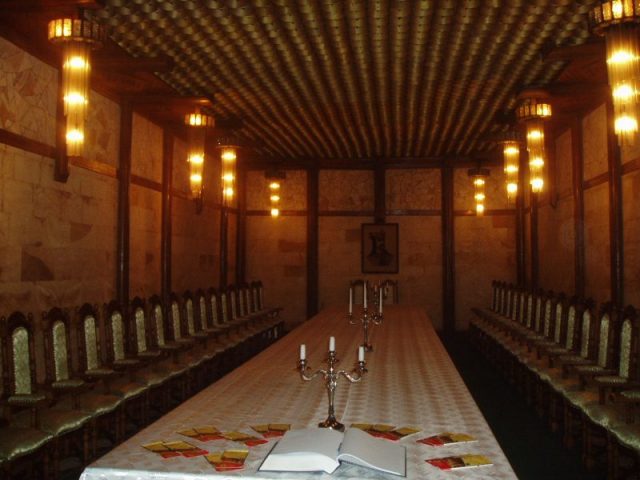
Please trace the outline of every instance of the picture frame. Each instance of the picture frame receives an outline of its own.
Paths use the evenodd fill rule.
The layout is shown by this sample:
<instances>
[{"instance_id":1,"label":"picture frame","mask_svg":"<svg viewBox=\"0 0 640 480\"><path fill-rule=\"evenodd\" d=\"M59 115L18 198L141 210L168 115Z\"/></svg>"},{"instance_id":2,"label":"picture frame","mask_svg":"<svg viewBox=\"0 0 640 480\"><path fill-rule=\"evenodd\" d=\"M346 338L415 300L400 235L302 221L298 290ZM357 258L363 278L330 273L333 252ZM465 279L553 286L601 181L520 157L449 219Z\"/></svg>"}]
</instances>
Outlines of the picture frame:
<instances>
[{"instance_id":1,"label":"picture frame","mask_svg":"<svg viewBox=\"0 0 640 480\"><path fill-rule=\"evenodd\" d=\"M399 273L399 228L397 223L361 224L361 267L362 273Z\"/></svg>"}]
</instances>

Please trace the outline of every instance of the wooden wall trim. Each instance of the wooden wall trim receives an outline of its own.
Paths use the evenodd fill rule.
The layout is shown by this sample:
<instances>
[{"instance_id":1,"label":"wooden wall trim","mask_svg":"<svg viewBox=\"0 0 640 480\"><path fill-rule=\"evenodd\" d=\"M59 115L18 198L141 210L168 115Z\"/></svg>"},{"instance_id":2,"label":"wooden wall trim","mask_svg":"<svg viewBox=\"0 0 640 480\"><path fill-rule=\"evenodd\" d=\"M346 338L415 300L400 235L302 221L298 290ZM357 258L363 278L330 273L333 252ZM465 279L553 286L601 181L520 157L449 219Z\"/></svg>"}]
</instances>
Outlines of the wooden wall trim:
<instances>
[{"instance_id":1,"label":"wooden wall trim","mask_svg":"<svg viewBox=\"0 0 640 480\"><path fill-rule=\"evenodd\" d=\"M220 270L219 287L223 288L227 286L228 278L227 279L228 271L228 224L229 208L223 205L221 208L220 223Z\"/></svg>"},{"instance_id":2,"label":"wooden wall trim","mask_svg":"<svg viewBox=\"0 0 640 480\"><path fill-rule=\"evenodd\" d=\"M307 204L308 208L307 223L307 283L306 296L307 318L310 318L317 314L318 310L319 267L319 175L317 168L307 170Z\"/></svg>"},{"instance_id":3,"label":"wooden wall trim","mask_svg":"<svg viewBox=\"0 0 640 480\"><path fill-rule=\"evenodd\" d=\"M513 215L517 214L515 209L488 209L484 211L484 216L494 216ZM454 210L453 214L460 217L473 216L477 216L475 210Z\"/></svg>"},{"instance_id":4,"label":"wooden wall trim","mask_svg":"<svg viewBox=\"0 0 640 480\"><path fill-rule=\"evenodd\" d=\"M589 179L583 181L583 190L587 190L606 183L609 181L609 172L607 171Z\"/></svg>"},{"instance_id":5,"label":"wooden wall trim","mask_svg":"<svg viewBox=\"0 0 640 480\"><path fill-rule=\"evenodd\" d=\"M131 155L133 115L131 104L126 103L121 106L120 113L120 142L119 146L118 195L117 242L116 292L118 301L124 309L129 303L130 279L130 200L129 191L131 179Z\"/></svg>"},{"instance_id":6,"label":"wooden wall trim","mask_svg":"<svg viewBox=\"0 0 640 480\"><path fill-rule=\"evenodd\" d=\"M247 180L246 170L239 164L237 175L238 180L236 185L238 194L237 215L236 240L236 269L236 284L240 285L245 283L246 264L246 197L247 193L246 178Z\"/></svg>"},{"instance_id":7,"label":"wooden wall trim","mask_svg":"<svg viewBox=\"0 0 640 480\"><path fill-rule=\"evenodd\" d=\"M307 210L280 210L280 217L291 216L301 217L302 216L307 217ZM271 216L270 210L246 210L246 217L253 216Z\"/></svg>"},{"instance_id":8,"label":"wooden wall trim","mask_svg":"<svg viewBox=\"0 0 640 480\"><path fill-rule=\"evenodd\" d=\"M623 223L621 176L621 152L614 129L614 113L612 100L608 100L607 105L608 163L609 189L609 210L610 244L611 290L611 298L619 308L624 307L624 264L623 247L624 243L623 232Z\"/></svg>"},{"instance_id":9,"label":"wooden wall trim","mask_svg":"<svg viewBox=\"0 0 640 480\"><path fill-rule=\"evenodd\" d=\"M538 194L532 193L531 192L530 197L531 204L530 209L530 237L531 259L531 288L534 290L538 288L539 282L539 252L538 219Z\"/></svg>"},{"instance_id":10,"label":"wooden wall trim","mask_svg":"<svg viewBox=\"0 0 640 480\"><path fill-rule=\"evenodd\" d=\"M516 199L516 227L515 231L516 263L516 275L518 286L525 287L527 283L526 266L526 239L525 230L526 226L525 213L525 199L526 171L526 163L527 156L523 148L520 157L518 175L518 189Z\"/></svg>"},{"instance_id":11,"label":"wooden wall trim","mask_svg":"<svg viewBox=\"0 0 640 480\"><path fill-rule=\"evenodd\" d=\"M54 162L54 180L65 183L69 175L69 157L67 157L66 142L66 126L64 98L64 93L63 68L58 69L58 89L56 99L56 118L55 122L56 142L56 152Z\"/></svg>"},{"instance_id":12,"label":"wooden wall trim","mask_svg":"<svg viewBox=\"0 0 640 480\"><path fill-rule=\"evenodd\" d=\"M163 144L162 148L163 164L162 176L161 237L161 293L164 304L167 305L172 291L172 195L171 195L173 180L173 152L174 140L173 135L166 130L163 130Z\"/></svg>"},{"instance_id":13,"label":"wooden wall trim","mask_svg":"<svg viewBox=\"0 0 640 480\"><path fill-rule=\"evenodd\" d=\"M10 131L0 127L0 143L31 153L54 159L56 158L57 151L55 147L39 141L31 139L22 135Z\"/></svg>"},{"instance_id":14,"label":"wooden wall trim","mask_svg":"<svg viewBox=\"0 0 640 480\"><path fill-rule=\"evenodd\" d=\"M69 163L74 166L95 173L112 178L118 178L118 169L114 166L83 157L69 157Z\"/></svg>"},{"instance_id":15,"label":"wooden wall trim","mask_svg":"<svg viewBox=\"0 0 640 480\"><path fill-rule=\"evenodd\" d=\"M442 216L442 210L438 209L391 209L386 212L387 216Z\"/></svg>"},{"instance_id":16,"label":"wooden wall trim","mask_svg":"<svg viewBox=\"0 0 640 480\"><path fill-rule=\"evenodd\" d=\"M443 318L443 330L445 334L452 334L455 329L455 241L454 236L455 232L454 223L454 172L452 167L444 167L441 171L441 183L442 207L443 211L442 216L442 259L443 263L442 268Z\"/></svg>"},{"instance_id":17,"label":"wooden wall trim","mask_svg":"<svg viewBox=\"0 0 640 480\"><path fill-rule=\"evenodd\" d=\"M579 298L584 298L585 294L585 277L586 273L585 256L584 219L585 221L584 204L583 159L583 139L582 120L577 116L573 121L571 125L572 167L572 190L574 201L573 215L574 225L574 283L575 293Z\"/></svg>"},{"instance_id":18,"label":"wooden wall trim","mask_svg":"<svg viewBox=\"0 0 640 480\"><path fill-rule=\"evenodd\" d=\"M637 171L640 170L640 157L632 160L628 161L621 166L621 171L623 175L625 174L629 174Z\"/></svg>"}]
</instances>

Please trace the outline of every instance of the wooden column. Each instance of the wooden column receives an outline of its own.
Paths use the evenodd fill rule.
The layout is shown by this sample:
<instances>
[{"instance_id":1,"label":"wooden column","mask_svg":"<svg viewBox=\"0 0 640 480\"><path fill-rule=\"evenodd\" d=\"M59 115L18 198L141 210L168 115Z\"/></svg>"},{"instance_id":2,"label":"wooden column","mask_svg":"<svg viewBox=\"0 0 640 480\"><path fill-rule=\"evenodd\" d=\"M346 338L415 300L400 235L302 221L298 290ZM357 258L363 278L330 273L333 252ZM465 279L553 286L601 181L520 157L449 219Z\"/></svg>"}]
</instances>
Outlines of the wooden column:
<instances>
[{"instance_id":1,"label":"wooden column","mask_svg":"<svg viewBox=\"0 0 640 480\"><path fill-rule=\"evenodd\" d=\"M117 301L126 309L129 302L130 276L130 202L129 193L131 178L131 162L132 128L133 111L130 103L124 102L121 106L118 181L117 251L116 286Z\"/></svg>"},{"instance_id":2,"label":"wooden column","mask_svg":"<svg viewBox=\"0 0 640 480\"><path fill-rule=\"evenodd\" d=\"M539 279L539 258L538 235L538 194L531 192L530 197L530 235L531 257L531 289L535 291L538 287Z\"/></svg>"},{"instance_id":3,"label":"wooden column","mask_svg":"<svg viewBox=\"0 0 640 480\"><path fill-rule=\"evenodd\" d=\"M161 236L161 293L164 304L168 304L169 297L172 290L172 193L173 153L174 140L173 135L165 129L163 132L163 163L162 186L162 213Z\"/></svg>"},{"instance_id":4,"label":"wooden column","mask_svg":"<svg viewBox=\"0 0 640 480\"><path fill-rule=\"evenodd\" d=\"M520 154L520 159L518 173L518 189L516 197L516 256L517 282L519 286L524 287L527 285L526 267L526 240L525 201L525 189L528 188L526 172L527 156L523 148Z\"/></svg>"},{"instance_id":5,"label":"wooden column","mask_svg":"<svg viewBox=\"0 0 640 480\"><path fill-rule=\"evenodd\" d=\"M386 172L383 161L379 159L376 164L374 175L375 175L374 182L374 206L375 210L374 217L375 223L385 223L386 211L386 191L385 172Z\"/></svg>"},{"instance_id":6,"label":"wooden column","mask_svg":"<svg viewBox=\"0 0 640 480\"><path fill-rule=\"evenodd\" d=\"M609 191L609 214L610 236L611 292L611 300L619 307L624 307L624 282L623 259L623 226L621 176L621 153L614 130L614 114L612 102L610 98L607 103L608 149Z\"/></svg>"},{"instance_id":7,"label":"wooden column","mask_svg":"<svg viewBox=\"0 0 640 480\"><path fill-rule=\"evenodd\" d=\"M237 214L236 239L236 285L243 285L246 281L246 195L247 191L246 184L246 168L239 165L237 173L237 183L236 181L238 195Z\"/></svg>"},{"instance_id":8,"label":"wooden column","mask_svg":"<svg viewBox=\"0 0 640 480\"><path fill-rule=\"evenodd\" d=\"M319 275L318 265L319 257L318 249L319 243L318 237L319 227L318 211L319 193L319 177L317 168L312 168L307 170L307 303L307 318L310 318L318 313L318 297Z\"/></svg>"},{"instance_id":9,"label":"wooden column","mask_svg":"<svg viewBox=\"0 0 640 480\"><path fill-rule=\"evenodd\" d=\"M224 200L221 206L220 227L220 272L219 287L223 288L227 286L228 264L228 218L229 212Z\"/></svg>"},{"instance_id":10,"label":"wooden column","mask_svg":"<svg viewBox=\"0 0 640 480\"><path fill-rule=\"evenodd\" d=\"M453 187L454 171L452 167L445 166L441 169L442 219L442 258L443 264L442 268L443 276L442 290L443 294L443 330L445 334L452 334L455 330L455 270L454 215L454 191Z\"/></svg>"},{"instance_id":11,"label":"wooden column","mask_svg":"<svg viewBox=\"0 0 640 480\"><path fill-rule=\"evenodd\" d=\"M60 67L58 78L58 92L56 106L56 152L54 170L54 181L66 182L69 175L68 158L66 154L66 121L64 113L63 69Z\"/></svg>"},{"instance_id":12,"label":"wooden column","mask_svg":"<svg viewBox=\"0 0 640 480\"><path fill-rule=\"evenodd\" d=\"M574 205L573 213L574 227L574 277L575 293L579 298L584 298L585 292L585 252L584 229L584 199L583 176L583 140L582 123L581 118L577 117L572 121L571 128L572 160L572 185Z\"/></svg>"}]
</instances>

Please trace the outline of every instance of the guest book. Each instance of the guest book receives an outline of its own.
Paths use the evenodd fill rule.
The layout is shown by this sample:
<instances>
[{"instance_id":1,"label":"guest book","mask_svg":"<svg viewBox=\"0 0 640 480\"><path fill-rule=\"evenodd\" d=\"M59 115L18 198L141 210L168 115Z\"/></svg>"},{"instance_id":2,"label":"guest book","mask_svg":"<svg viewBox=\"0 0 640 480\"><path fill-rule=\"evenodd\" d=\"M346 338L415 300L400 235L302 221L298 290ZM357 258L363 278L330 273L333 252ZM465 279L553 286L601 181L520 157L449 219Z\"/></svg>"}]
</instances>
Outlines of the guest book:
<instances>
[{"instance_id":1,"label":"guest book","mask_svg":"<svg viewBox=\"0 0 640 480\"><path fill-rule=\"evenodd\" d=\"M259 469L263 471L323 471L329 474L336 470L342 461L401 476L406 476L406 447L372 437L363 431L355 428L349 429L344 433L329 429L308 428L310 429L292 430L286 432L265 459Z\"/></svg>"}]
</instances>

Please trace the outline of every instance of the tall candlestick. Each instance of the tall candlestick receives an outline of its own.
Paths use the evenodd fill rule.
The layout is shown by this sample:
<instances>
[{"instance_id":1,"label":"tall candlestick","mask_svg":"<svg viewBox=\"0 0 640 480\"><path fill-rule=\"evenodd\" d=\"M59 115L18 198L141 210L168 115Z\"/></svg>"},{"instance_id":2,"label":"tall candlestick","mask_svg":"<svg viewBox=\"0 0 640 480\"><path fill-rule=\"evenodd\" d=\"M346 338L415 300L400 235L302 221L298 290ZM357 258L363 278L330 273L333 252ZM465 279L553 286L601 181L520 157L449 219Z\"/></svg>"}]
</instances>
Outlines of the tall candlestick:
<instances>
[{"instance_id":1,"label":"tall candlestick","mask_svg":"<svg viewBox=\"0 0 640 480\"><path fill-rule=\"evenodd\" d=\"M335 337L333 336L331 336L329 340L329 351L331 352L335 352Z\"/></svg>"},{"instance_id":2,"label":"tall candlestick","mask_svg":"<svg viewBox=\"0 0 640 480\"><path fill-rule=\"evenodd\" d=\"M301 344L300 347L300 360L305 360L306 358L306 346L305 344Z\"/></svg>"},{"instance_id":3,"label":"tall candlestick","mask_svg":"<svg viewBox=\"0 0 640 480\"><path fill-rule=\"evenodd\" d=\"M367 309L367 283L366 280L363 284L363 308Z\"/></svg>"},{"instance_id":4,"label":"tall candlestick","mask_svg":"<svg viewBox=\"0 0 640 480\"><path fill-rule=\"evenodd\" d=\"M350 286L349 291L349 314L352 314L353 312L353 288L354 287Z\"/></svg>"},{"instance_id":5,"label":"tall candlestick","mask_svg":"<svg viewBox=\"0 0 640 480\"><path fill-rule=\"evenodd\" d=\"M364 347L364 346L360 346L358 352L358 361L363 363L365 354Z\"/></svg>"}]
</instances>

